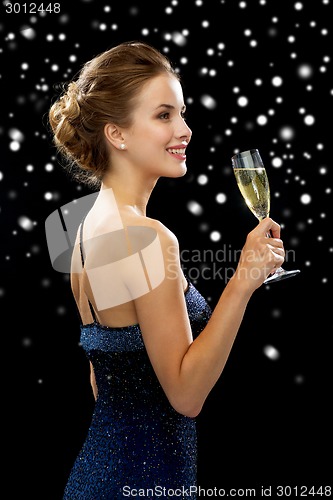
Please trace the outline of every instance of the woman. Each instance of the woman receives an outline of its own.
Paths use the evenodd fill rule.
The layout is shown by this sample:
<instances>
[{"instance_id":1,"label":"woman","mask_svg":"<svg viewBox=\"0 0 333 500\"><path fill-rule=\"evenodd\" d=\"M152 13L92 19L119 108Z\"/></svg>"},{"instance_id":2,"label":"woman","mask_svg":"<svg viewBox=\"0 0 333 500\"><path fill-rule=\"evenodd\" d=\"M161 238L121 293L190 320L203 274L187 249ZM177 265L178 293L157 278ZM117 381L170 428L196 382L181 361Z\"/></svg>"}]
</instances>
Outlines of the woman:
<instances>
[{"instance_id":1,"label":"woman","mask_svg":"<svg viewBox=\"0 0 333 500\"><path fill-rule=\"evenodd\" d=\"M151 193L159 177L179 178L186 173L186 150L193 134L184 119L185 105L179 76L165 57L151 46L140 42L127 42L108 50L86 63L79 75L50 109L49 118L57 148L79 167L83 181L98 183L99 193L93 206L80 226L72 260L71 285L81 318L81 342L90 362L92 387L96 403L88 435L73 467L63 495L66 500L115 499L136 495L158 497L196 498L196 439L195 420L211 390L222 373L251 295L285 258L278 224L267 217L247 237L236 271L224 289L214 311L182 272L177 239L162 223L146 216L146 207ZM273 238L265 237L269 231Z\"/></svg>"}]
</instances>

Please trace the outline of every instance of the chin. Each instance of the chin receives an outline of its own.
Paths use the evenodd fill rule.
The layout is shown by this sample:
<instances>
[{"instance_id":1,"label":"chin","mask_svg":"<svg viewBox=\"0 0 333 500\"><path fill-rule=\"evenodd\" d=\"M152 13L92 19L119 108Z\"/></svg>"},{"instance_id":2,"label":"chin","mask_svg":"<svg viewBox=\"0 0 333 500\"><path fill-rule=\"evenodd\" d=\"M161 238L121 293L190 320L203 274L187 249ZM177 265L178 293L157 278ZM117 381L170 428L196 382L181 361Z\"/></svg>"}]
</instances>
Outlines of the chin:
<instances>
[{"instance_id":1,"label":"chin","mask_svg":"<svg viewBox=\"0 0 333 500\"><path fill-rule=\"evenodd\" d=\"M173 179L183 177L187 172L187 167L185 163L185 162L181 164L179 164L175 167L167 169L167 172L164 168L164 172L160 174L160 177L169 178Z\"/></svg>"},{"instance_id":2,"label":"chin","mask_svg":"<svg viewBox=\"0 0 333 500\"><path fill-rule=\"evenodd\" d=\"M187 172L187 167L185 163L183 166L182 164L176 172L175 170L175 175L170 175L170 177L176 178L185 176L185 175Z\"/></svg>"}]
</instances>

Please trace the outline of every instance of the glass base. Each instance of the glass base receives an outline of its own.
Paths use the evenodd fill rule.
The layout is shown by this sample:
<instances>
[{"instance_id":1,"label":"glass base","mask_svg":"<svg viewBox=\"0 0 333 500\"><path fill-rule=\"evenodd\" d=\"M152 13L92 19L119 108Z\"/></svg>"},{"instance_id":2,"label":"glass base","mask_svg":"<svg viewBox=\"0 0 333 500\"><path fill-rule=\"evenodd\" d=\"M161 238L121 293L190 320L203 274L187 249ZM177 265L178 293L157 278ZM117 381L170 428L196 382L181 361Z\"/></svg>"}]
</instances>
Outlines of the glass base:
<instances>
[{"instance_id":1,"label":"glass base","mask_svg":"<svg viewBox=\"0 0 333 500\"><path fill-rule=\"evenodd\" d=\"M280 281L284 279L292 277L300 273L300 270L296 270L286 271L284 269L280 268L279 267L274 274L269 276L263 283L266 284L277 281Z\"/></svg>"}]
</instances>

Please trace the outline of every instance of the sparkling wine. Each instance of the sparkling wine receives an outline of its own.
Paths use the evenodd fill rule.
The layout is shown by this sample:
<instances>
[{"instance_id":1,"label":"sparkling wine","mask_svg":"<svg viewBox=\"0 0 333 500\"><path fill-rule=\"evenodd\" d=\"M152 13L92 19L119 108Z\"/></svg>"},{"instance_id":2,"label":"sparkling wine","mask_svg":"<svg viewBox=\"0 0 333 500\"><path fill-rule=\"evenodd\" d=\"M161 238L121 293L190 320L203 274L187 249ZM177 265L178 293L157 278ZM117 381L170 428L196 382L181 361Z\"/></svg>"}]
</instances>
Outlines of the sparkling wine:
<instances>
[{"instance_id":1,"label":"sparkling wine","mask_svg":"<svg viewBox=\"0 0 333 500\"><path fill-rule=\"evenodd\" d=\"M257 218L261 220L269 215L270 209L270 191L268 179L265 168L263 167L239 168L235 167L234 172L239 189L248 207Z\"/></svg>"},{"instance_id":2,"label":"sparkling wine","mask_svg":"<svg viewBox=\"0 0 333 500\"><path fill-rule=\"evenodd\" d=\"M270 210L270 191L268 179L265 168L260 155L258 149L252 149L235 154L232 158L233 169L239 189L248 207L257 219L261 220L269 216ZM289 271L284 270L282 267L278 267L273 274L269 275L264 282L265 284L285 279L294 276L300 272L298 269ZM270 233L267 233L267 237L271 237Z\"/></svg>"}]
</instances>

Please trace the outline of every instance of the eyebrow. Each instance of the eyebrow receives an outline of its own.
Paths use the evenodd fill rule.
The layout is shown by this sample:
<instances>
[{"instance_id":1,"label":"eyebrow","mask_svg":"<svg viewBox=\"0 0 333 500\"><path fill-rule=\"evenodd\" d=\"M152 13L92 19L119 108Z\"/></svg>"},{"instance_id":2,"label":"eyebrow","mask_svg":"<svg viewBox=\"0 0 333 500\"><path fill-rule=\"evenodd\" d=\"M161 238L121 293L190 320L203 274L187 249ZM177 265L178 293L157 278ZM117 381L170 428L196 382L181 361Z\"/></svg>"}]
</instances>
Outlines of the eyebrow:
<instances>
[{"instance_id":1,"label":"eyebrow","mask_svg":"<svg viewBox=\"0 0 333 500\"><path fill-rule=\"evenodd\" d=\"M163 107L169 109L174 109L176 108L172 105L168 104L163 104L159 105L156 109L162 108ZM182 111L186 110L186 106L185 103L182 107Z\"/></svg>"}]
</instances>

